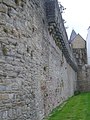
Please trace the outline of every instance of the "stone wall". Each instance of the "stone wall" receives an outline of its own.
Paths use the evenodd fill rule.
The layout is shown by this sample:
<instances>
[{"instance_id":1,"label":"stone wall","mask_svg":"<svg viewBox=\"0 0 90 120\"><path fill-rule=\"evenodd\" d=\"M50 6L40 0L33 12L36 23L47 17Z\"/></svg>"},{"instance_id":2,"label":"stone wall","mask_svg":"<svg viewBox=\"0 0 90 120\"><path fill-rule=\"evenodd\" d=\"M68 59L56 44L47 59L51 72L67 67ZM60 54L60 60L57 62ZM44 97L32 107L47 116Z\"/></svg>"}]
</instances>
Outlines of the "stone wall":
<instances>
[{"instance_id":1,"label":"stone wall","mask_svg":"<svg viewBox=\"0 0 90 120\"><path fill-rule=\"evenodd\" d=\"M66 61L66 59L63 54L62 52L55 43L53 39L52 35L50 35L48 31L48 27L44 9L44 1L42 0L0 0L0 120L41 120L50 113L53 109L54 108L64 101L69 97L73 95L75 89L76 73L72 68Z\"/></svg>"},{"instance_id":2,"label":"stone wall","mask_svg":"<svg viewBox=\"0 0 90 120\"><path fill-rule=\"evenodd\" d=\"M82 67L78 72L78 90L82 92L90 92L90 66L88 65L86 65Z\"/></svg>"},{"instance_id":3,"label":"stone wall","mask_svg":"<svg viewBox=\"0 0 90 120\"><path fill-rule=\"evenodd\" d=\"M82 48L76 48L78 49L73 49L73 52L76 59L79 67L81 67L85 65L86 63L87 65L87 52L86 48L80 49Z\"/></svg>"}]
</instances>

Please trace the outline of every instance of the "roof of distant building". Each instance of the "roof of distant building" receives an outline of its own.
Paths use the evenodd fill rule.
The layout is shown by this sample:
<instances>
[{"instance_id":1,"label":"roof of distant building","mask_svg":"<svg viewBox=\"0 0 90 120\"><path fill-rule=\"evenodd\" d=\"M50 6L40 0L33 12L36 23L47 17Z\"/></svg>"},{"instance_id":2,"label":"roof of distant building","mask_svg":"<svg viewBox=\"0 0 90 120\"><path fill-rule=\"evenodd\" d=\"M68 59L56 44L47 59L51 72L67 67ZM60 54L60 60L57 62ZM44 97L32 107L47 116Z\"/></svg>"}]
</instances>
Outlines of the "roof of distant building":
<instances>
[{"instance_id":1,"label":"roof of distant building","mask_svg":"<svg viewBox=\"0 0 90 120\"><path fill-rule=\"evenodd\" d=\"M71 43L77 35L78 34L74 31L76 30L72 30L72 32L70 38L69 43Z\"/></svg>"},{"instance_id":2,"label":"roof of distant building","mask_svg":"<svg viewBox=\"0 0 90 120\"><path fill-rule=\"evenodd\" d=\"M81 35L78 33L77 35L76 33L73 29L72 31L69 42L70 44L74 41L77 36L80 36L82 39L83 40L85 41Z\"/></svg>"}]
</instances>

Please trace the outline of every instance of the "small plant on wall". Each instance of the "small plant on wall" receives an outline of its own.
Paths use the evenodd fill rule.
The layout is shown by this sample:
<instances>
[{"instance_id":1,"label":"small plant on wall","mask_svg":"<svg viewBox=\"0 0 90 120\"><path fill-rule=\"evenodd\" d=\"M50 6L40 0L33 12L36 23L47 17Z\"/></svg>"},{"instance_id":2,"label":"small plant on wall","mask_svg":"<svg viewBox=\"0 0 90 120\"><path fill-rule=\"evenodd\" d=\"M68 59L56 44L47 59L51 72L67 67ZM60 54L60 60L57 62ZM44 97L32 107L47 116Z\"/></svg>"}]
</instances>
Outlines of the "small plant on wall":
<instances>
[{"instance_id":1,"label":"small plant on wall","mask_svg":"<svg viewBox=\"0 0 90 120\"><path fill-rule=\"evenodd\" d=\"M15 0L15 2L18 6L20 1L20 0Z\"/></svg>"},{"instance_id":2,"label":"small plant on wall","mask_svg":"<svg viewBox=\"0 0 90 120\"><path fill-rule=\"evenodd\" d=\"M2 49L3 55L7 55L7 48L4 46L2 46Z\"/></svg>"},{"instance_id":3,"label":"small plant on wall","mask_svg":"<svg viewBox=\"0 0 90 120\"><path fill-rule=\"evenodd\" d=\"M8 33L8 29L7 28L3 28L3 31L6 33Z\"/></svg>"}]
</instances>

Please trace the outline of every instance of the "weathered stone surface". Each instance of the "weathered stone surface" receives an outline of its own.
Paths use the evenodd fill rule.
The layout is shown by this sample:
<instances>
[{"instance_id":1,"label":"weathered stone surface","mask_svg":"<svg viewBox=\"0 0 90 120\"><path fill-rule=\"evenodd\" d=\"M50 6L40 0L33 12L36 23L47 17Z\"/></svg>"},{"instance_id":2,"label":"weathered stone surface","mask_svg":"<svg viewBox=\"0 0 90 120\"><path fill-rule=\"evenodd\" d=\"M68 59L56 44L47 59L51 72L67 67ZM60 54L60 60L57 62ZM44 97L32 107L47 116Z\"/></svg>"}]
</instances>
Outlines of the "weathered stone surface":
<instances>
[{"instance_id":1,"label":"weathered stone surface","mask_svg":"<svg viewBox=\"0 0 90 120\"><path fill-rule=\"evenodd\" d=\"M2 0L5 5L15 8L15 2L12 0L7 0L9 1L5 0Z\"/></svg>"},{"instance_id":2,"label":"weathered stone surface","mask_svg":"<svg viewBox=\"0 0 90 120\"><path fill-rule=\"evenodd\" d=\"M6 13L7 11L7 6L6 6L2 4L0 4L0 12Z\"/></svg>"},{"instance_id":3,"label":"weathered stone surface","mask_svg":"<svg viewBox=\"0 0 90 120\"><path fill-rule=\"evenodd\" d=\"M52 35L49 34L48 30L48 26L46 22L47 21L46 19L44 7L44 2L46 1L40 0L30 0L24 1L26 0L20 0L19 4L16 4L14 0L3 0L2 5L5 9L1 9L0 14L0 111L1 109L0 114L1 120L41 120L46 116L57 106L69 97L73 95L75 88L76 74L74 70L72 68L67 62L65 57L62 52L58 47L55 42L52 36Z\"/></svg>"},{"instance_id":4,"label":"weathered stone surface","mask_svg":"<svg viewBox=\"0 0 90 120\"><path fill-rule=\"evenodd\" d=\"M77 80L78 84L77 82L78 88L78 90L82 92L89 92L90 90L90 65L85 64L87 65L82 66L80 70L78 72L78 82Z\"/></svg>"},{"instance_id":5,"label":"weathered stone surface","mask_svg":"<svg viewBox=\"0 0 90 120\"><path fill-rule=\"evenodd\" d=\"M2 1L3 0L0 0L0 4Z\"/></svg>"}]
</instances>

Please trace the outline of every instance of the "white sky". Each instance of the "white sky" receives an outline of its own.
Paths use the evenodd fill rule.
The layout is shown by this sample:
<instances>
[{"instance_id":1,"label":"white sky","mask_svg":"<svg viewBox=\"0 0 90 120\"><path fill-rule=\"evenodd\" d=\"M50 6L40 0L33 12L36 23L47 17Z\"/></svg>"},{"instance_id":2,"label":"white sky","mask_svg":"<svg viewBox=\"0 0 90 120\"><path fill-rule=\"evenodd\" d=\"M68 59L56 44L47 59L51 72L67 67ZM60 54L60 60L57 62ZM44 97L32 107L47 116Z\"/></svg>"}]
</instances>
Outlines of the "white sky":
<instances>
[{"instance_id":1,"label":"white sky","mask_svg":"<svg viewBox=\"0 0 90 120\"><path fill-rule=\"evenodd\" d=\"M64 14L63 12L63 17L65 20L66 21L65 26L70 28L67 29L68 37L70 37L70 35L73 28L76 32L77 33L79 33L85 40L87 35L87 30L90 25L90 12L89 14L90 10L90 0L59 0L57 1L61 2L61 3L66 9Z\"/></svg>"}]
</instances>

